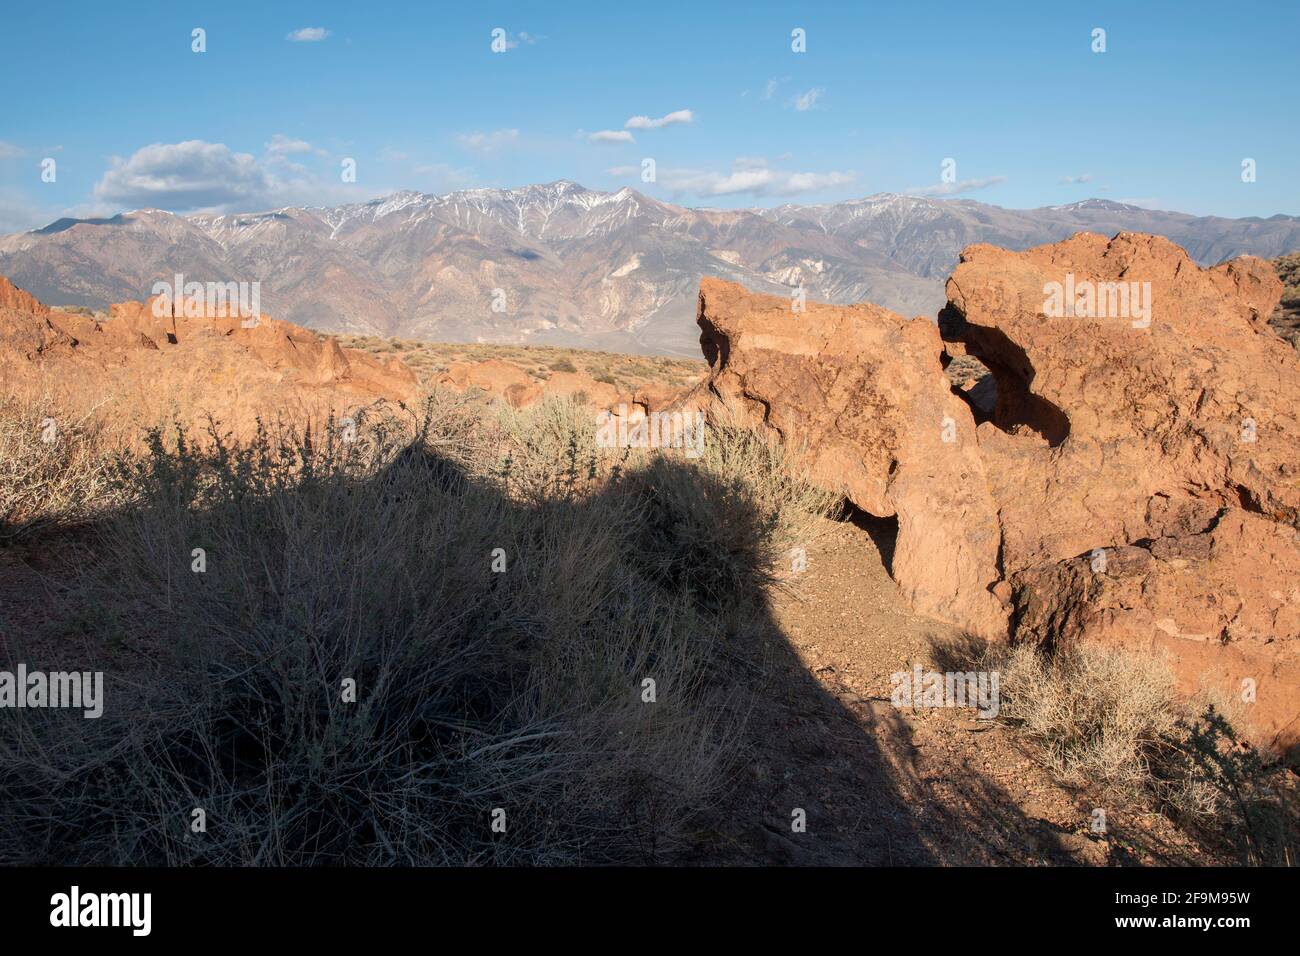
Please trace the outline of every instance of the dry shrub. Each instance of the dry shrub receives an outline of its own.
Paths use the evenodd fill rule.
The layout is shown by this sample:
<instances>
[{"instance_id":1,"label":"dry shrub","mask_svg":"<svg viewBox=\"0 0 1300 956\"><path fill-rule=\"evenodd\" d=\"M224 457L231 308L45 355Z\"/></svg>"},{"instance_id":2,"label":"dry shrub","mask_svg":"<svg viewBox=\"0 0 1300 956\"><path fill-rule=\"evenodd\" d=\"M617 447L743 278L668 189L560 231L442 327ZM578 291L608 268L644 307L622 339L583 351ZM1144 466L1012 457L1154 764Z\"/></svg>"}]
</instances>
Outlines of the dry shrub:
<instances>
[{"instance_id":1,"label":"dry shrub","mask_svg":"<svg viewBox=\"0 0 1300 956\"><path fill-rule=\"evenodd\" d=\"M690 833L696 808L710 805L737 758L742 714L722 642L719 601L762 606L756 581L776 542L824 500L781 475L780 453L737 436L721 436L702 463L654 453L610 461L595 450L590 410L560 402L484 420L470 402L435 395L420 422L363 421L355 440L343 441L334 422L319 430L263 429L251 442L232 443L214 432L201 447L155 431L145 454L121 467L124 503L93 528L93 559L66 588L58 614L79 615L89 606L114 623L121 642L88 644L91 658L57 664L107 672L105 715L88 721L76 711L9 710L0 735L0 861L40 863L280 865L324 864L573 863L663 859ZM691 543L680 580L645 573L679 551ZM206 833L190 831L195 808L206 812ZM505 811L506 834L490 828L497 808ZM356 681L356 702L343 699L344 681ZM499 547L507 570L491 570Z\"/></svg>"},{"instance_id":2,"label":"dry shrub","mask_svg":"<svg viewBox=\"0 0 1300 956\"><path fill-rule=\"evenodd\" d=\"M1100 786L1108 793L1166 810L1191 827L1211 827L1236 843L1248 863L1293 862L1296 848L1296 794L1284 764L1245 744L1232 724L1242 718L1242 705L1207 689L1189 700L1178 696L1168 658L1147 652L1085 642L1046 649L1026 644L990 649L982 666L1000 671L1001 717L1015 723L1035 745L1040 761L1061 780L1080 786Z\"/></svg>"},{"instance_id":3,"label":"dry shrub","mask_svg":"<svg viewBox=\"0 0 1300 956\"><path fill-rule=\"evenodd\" d=\"M1025 643L1012 648L996 667L1000 671L1001 715L1018 722L1023 733L1039 745L1044 763L1059 778L1079 785L1094 781L1137 792L1151 776L1153 762L1159 761L1179 718L1172 673L1164 660L1151 655L1088 644L1078 645L1049 654Z\"/></svg>"},{"instance_id":4,"label":"dry shrub","mask_svg":"<svg viewBox=\"0 0 1300 956\"><path fill-rule=\"evenodd\" d=\"M834 513L840 498L811 484L783 448L750 431L730 426L712 426L706 431L698 468L680 468L672 458L656 457L640 468L631 470L623 481L648 503L638 553L648 575L664 587L719 611L734 608L778 583L777 566L786 549L797 541L806 544L814 537L815 519Z\"/></svg>"},{"instance_id":5,"label":"dry shrub","mask_svg":"<svg viewBox=\"0 0 1300 956\"><path fill-rule=\"evenodd\" d=\"M0 543L56 527L65 527L83 521L114 500L112 477L116 449L102 422L92 413L76 417L62 415L49 395L34 398L0 395Z\"/></svg>"}]
</instances>

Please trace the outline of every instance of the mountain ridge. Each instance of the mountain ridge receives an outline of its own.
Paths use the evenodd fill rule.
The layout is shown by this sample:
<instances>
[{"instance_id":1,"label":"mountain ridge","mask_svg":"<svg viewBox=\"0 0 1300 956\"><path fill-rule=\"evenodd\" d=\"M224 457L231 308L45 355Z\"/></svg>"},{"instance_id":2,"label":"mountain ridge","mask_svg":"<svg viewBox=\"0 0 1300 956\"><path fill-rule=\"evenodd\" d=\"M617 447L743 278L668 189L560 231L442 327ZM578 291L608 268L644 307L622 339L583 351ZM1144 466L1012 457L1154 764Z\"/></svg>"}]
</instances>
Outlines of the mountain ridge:
<instances>
[{"instance_id":1,"label":"mountain ridge","mask_svg":"<svg viewBox=\"0 0 1300 956\"><path fill-rule=\"evenodd\" d=\"M801 284L810 299L842 304L867 300L906 314L934 315L943 304L942 284L964 246L981 241L1018 249L1061 240L1076 232L1142 231L1166 235L1204 265L1245 253L1272 257L1300 247L1300 216L1229 219L1150 209L1098 198L1027 210L1012 210L968 200L881 193L834 203L726 210L672 204L627 187L603 192L563 179L548 183L435 194L404 190L356 203L219 214L142 209L91 219L62 218L36 230L0 237L0 271L47 302L101 308L112 302L146 297L155 281L168 281L178 272L197 281L259 281L264 311L321 330L468 342L568 345L623 351L695 355L694 304L700 276L713 274L759 291L786 295Z\"/></svg>"}]
</instances>

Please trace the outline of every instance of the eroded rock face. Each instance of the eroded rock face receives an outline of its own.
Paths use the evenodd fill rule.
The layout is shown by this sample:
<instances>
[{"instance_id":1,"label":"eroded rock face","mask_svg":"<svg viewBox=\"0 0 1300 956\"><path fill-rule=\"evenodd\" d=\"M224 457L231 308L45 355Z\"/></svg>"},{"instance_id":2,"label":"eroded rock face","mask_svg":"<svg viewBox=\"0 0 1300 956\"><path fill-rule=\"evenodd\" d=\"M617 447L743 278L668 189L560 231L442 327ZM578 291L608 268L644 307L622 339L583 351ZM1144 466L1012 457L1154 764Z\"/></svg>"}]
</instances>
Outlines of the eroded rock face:
<instances>
[{"instance_id":1,"label":"eroded rock face","mask_svg":"<svg viewBox=\"0 0 1300 956\"><path fill-rule=\"evenodd\" d=\"M1106 640L1169 650L1179 682L1189 692L1205 682L1236 696L1247 679L1256 683L1258 701L1247 713L1261 739L1285 750L1300 741L1300 601L1296 529L1300 524L1300 360L1266 324L1282 289L1268 264L1248 257L1202 270L1178 246L1154 236L1080 234L1063 243L1015 253L988 246L970 246L948 284L949 305L940 319L944 334L993 370L998 390L992 418L978 427L980 450L1001 523L1003 570L1013 586L1017 640ZM1095 554L1103 555L1104 572L1094 570Z\"/></svg>"},{"instance_id":2,"label":"eroded rock face","mask_svg":"<svg viewBox=\"0 0 1300 956\"><path fill-rule=\"evenodd\" d=\"M36 315L46 315L51 311L48 307L38 301L30 294L12 284L6 277L0 276L0 309L6 309Z\"/></svg>"},{"instance_id":3,"label":"eroded rock face","mask_svg":"<svg viewBox=\"0 0 1300 956\"><path fill-rule=\"evenodd\" d=\"M892 572L904 594L918 611L992 638L1005 635L1007 611L991 590L999 579L997 511L988 489L969 407L953 393L941 366L942 343L934 324L924 319L910 320L871 304L844 307L807 303L806 311L794 312L789 299L751 294L738 284L707 278L701 282L698 317L702 347L711 372L690 398L712 416L722 416L766 429L808 459L814 479L843 494L860 509L878 517L897 516L899 527Z\"/></svg>"},{"instance_id":4,"label":"eroded rock face","mask_svg":"<svg viewBox=\"0 0 1300 956\"><path fill-rule=\"evenodd\" d=\"M1096 640L1168 652L1182 692L1191 696L1204 687L1250 699L1247 715L1261 741L1281 751L1300 744L1300 535L1292 528L1237 509L1226 508L1213 515L1208 528L1198 533L1178 533L1027 569L1013 576L1016 638L1038 642Z\"/></svg>"},{"instance_id":5,"label":"eroded rock face","mask_svg":"<svg viewBox=\"0 0 1300 956\"><path fill-rule=\"evenodd\" d=\"M948 283L949 305L940 321L946 333L992 370L998 386L993 421L980 425L980 445L1002 521L1004 569L1009 573L1047 560L1068 558L1095 547L1119 545L1163 533L1149 518L1150 504L1159 496L1242 508L1300 526L1300 383L1295 352L1266 326L1282 287L1265 261L1245 257L1210 269L1199 268L1180 248L1159 237L1123 233L1111 240L1095 234L1080 234L1064 242L1016 253L985 245L969 247ZM1077 305L1087 306L1086 291L1096 292L1092 308L1075 309L1075 315L1048 315L1053 284L1078 291Z\"/></svg>"},{"instance_id":6,"label":"eroded rock face","mask_svg":"<svg viewBox=\"0 0 1300 956\"><path fill-rule=\"evenodd\" d=\"M1249 257L1202 270L1179 247L1152 235L1080 236L1019 254L984 245L968 248L948 285L949 303L936 327L871 306L793 308L787 299L751 295L739 286L709 278L702 283L698 318L710 374L688 401L768 430L809 458L815 478L874 516L898 516L899 532L893 574L916 610L987 636L1041 641L1098 639L1168 649L1181 687L1189 693L1205 684L1235 696L1251 681L1258 701L1248 716L1261 741L1285 749L1297 743L1300 713L1300 360L1266 324L1282 288L1266 263ZM962 374L983 365L992 379ZM1009 622L999 596L1015 606Z\"/></svg>"},{"instance_id":7,"label":"eroded rock face","mask_svg":"<svg viewBox=\"0 0 1300 956\"><path fill-rule=\"evenodd\" d=\"M112 305L107 321L45 308L25 293L5 295L0 288L0 296L22 308L0 306L0 380L8 390L26 388L45 393L70 412L104 404L118 422L149 426L175 421L200 430L209 412L225 429L240 435L255 427L257 418L269 423L282 416L340 414L375 401L412 402L418 397L418 378L398 361L382 362L362 352L342 349L334 339L323 339L295 325L260 316L256 323L235 316L191 317L154 314L153 301Z\"/></svg>"}]
</instances>

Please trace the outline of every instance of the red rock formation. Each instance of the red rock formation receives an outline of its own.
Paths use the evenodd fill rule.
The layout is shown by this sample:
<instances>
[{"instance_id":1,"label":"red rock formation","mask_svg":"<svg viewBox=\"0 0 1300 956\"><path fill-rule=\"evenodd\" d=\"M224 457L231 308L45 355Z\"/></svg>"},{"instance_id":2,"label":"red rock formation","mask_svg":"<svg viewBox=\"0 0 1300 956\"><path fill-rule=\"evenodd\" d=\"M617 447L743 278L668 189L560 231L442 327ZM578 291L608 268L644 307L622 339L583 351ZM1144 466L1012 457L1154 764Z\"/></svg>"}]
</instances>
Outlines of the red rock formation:
<instances>
[{"instance_id":1,"label":"red rock formation","mask_svg":"<svg viewBox=\"0 0 1300 956\"><path fill-rule=\"evenodd\" d=\"M116 304L104 322L83 315L50 310L0 279L0 296L22 308L0 306L0 382L9 390L25 387L49 393L70 411L106 404L117 419L150 426L175 420L198 428L210 412L226 428L239 433L283 415L339 413L378 400L409 403L418 397L417 377L399 362L385 363L294 325L263 317L248 326L237 317L155 317L152 302Z\"/></svg>"},{"instance_id":2,"label":"red rock formation","mask_svg":"<svg viewBox=\"0 0 1300 956\"><path fill-rule=\"evenodd\" d=\"M1300 525L1300 384L1295 353L1265 325L1282 288L1266 262L1248 257L1210 269L1199 268L1180 248L1159 237L1123 233L1112 240L1081 233L1066 242L1015 253L984 245L968 247L948 283L949 305L942 319L945 331L992 370L998 386L993 421L979 426L979 441L1003 527L1003 563L1007 574L1043 561L1071 557L1091 548L1123 544L1163 533L1148 515L1157 496L1179 509L1193 501L1248 508L1277 520ZM1102 283L1149 284L1150 326L1132 316L1046 316L1046 287L1068 279L1077 287Z\"/></svg>"},{"instance_id":3,"label":"red rock formation","mask_svg":"<svg viewBox=\"0 0 1300 956\"><path fill-rule=\"evenodd\" d=\"M900 520L893 574L916 610L995 638L1009 633L1001 596L1015 603L1009 629L1024 640L1107 640L1168 649L1181 687L1188 692L1207 682L1231 694L1254 691L1248 717L1260 740L1284 749L1300 742L1300 445L1300 358L1265 323L1282 289L1268 264L1248 257L1204 270L1168 240L1146 235L1080 236L1017 254L985 245L969 247L948 284L949 303L939 320L952 354L969 354L992 370L994 383L953 390L941 369L950 360L934 326L869 305L838 307L811 304L799 313L783 298L751 295L737 285L706 278L700 287L699 322L710 375L688 401L766 429L806 455L818 480L869 513Z\"/></svg>"},{"instance_id":4,"label":"red rock formation","mask_svg":"<svg viewBox=\"0 0 1300 956\"><path fill-rule=\"evenodd\" d=\"M1169 652L1182 693L1193 694L1206 685L1246 701L1246 713L1260 741L1282 751L1300 744L1300 537L1291 528L1236 509L1222 509L1203 532L1167 536L1034 567L1014 576L1016 639L1039 641L1095 640Z\"/></svg>"},{"instance_id":5,"label":"red rock formation","mask_svg":"<svg viewBox=\"0 0 1300 956\"><path fill-rule=\"evenodd\" d=\"M0 309L10 310L37 315L46 315L50 312L49 308L38 301L30 294L12 284L6 277L0 276Z\"/></svg>"},{"instance_id":6,"label":"red rock formation","mask_svg":"<svg viewBox=\"0 0 1300 956\"><path fill-rule=\"evenodd\" d=\"M1179 247L1157 236L1080 234L1065 242L1014 253L984 245L969 247L948 283L949 305L941 319L945 332L992 370L998 391L992 420L978 426L979 447L1001 520L1003 569L1014 589L1016 638L1034 640L1107 640L1166 649L1184 691L1207 681L1235 696L1250 681L1256 696L1246 714L1262 740L1285 750L1300 741L1300 594L1294 585L1300 565L1295 528L1300 525L1300 364L1294 351L1265 324L1282 290L1268 263L1250 257L1201 269ZM1073 288L1075 308L1063 310L1055 293Z\"/></svg>"},{"instance_id":7,"label":"red rock formation","mask_svg":"<svg viewBox=\"0 0 1300 956\"><path fill-rule=\"evenodd\" d=\"M939 360L943 349L936 326L925 319L909 320L872 304L842 307L809 303L804 312L793 312L788 298L751 294L737 284L706 278L701 285L698 319L710 375L691 397L713 416L723 415L767 430L808 457L814 479L844 494L854 505L878 517L898 516L899 528L892 571L902 591L918 611L991 637L1005 634L1007 610L991 590L998 580L999 531L995 504L989 494L969 408L952 392Z\"/></svg>"},{"instance_id":8,"label":"red rock formation","mask_svg":"<svg viewBox=\"0 0 1300 956\"><path fill-rule=\"evenodd\" d=\"M613 408L622 400L627 403L628 398L621 395L613 385L597 381L591 377L582 373L568 372L555 372L543 383L546 395L581 397L589 404L598 408Z\"/></svg>"}]
</instances>

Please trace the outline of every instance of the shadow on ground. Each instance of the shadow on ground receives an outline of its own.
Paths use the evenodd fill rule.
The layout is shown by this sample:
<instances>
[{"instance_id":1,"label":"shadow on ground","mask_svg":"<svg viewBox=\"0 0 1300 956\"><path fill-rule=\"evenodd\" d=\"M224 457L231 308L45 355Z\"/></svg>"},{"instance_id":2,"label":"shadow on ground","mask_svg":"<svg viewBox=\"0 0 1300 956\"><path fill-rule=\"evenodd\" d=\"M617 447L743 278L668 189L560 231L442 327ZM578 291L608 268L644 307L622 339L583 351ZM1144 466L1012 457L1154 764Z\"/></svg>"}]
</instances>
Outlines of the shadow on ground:
<instances>
[{"instance_id":1,"label":"shadow on ground","mask_svg":"<svg viewBox=\"0 0 1300 956\"><path fill-rule=\"evenodd\" d=\"M103 720L47 709L6 711L0 787L0 861L39 863L556 863L900 865L1081 862L1081 838L1033 817L983 769L971 765L945 781L943 794L918 774L912 727L887 700L859 698L830 675L809 673L774 619L769 602L771 517L688 462L664 458L588 496L569 489L532 503L468 474L455 459L414 445L365 481L221 489L196 505L184 471L147 479L155 497L80 530L52 559L38 539L11 550L0 574L3 667L103 669L109 682ZM857 514L888 562L897 525ZM343 676L357 679L358 703L338 703ZM191 573L195 541L205 546L206 572ZM206 834L190 827L194 807L207 809ZM657 702L644 701L644 678L659 677ZM499 807L510 820L503 833L491 829ZM492 566L498 544L509 558L505 571Z\"/></svg>"}]
</instances>

